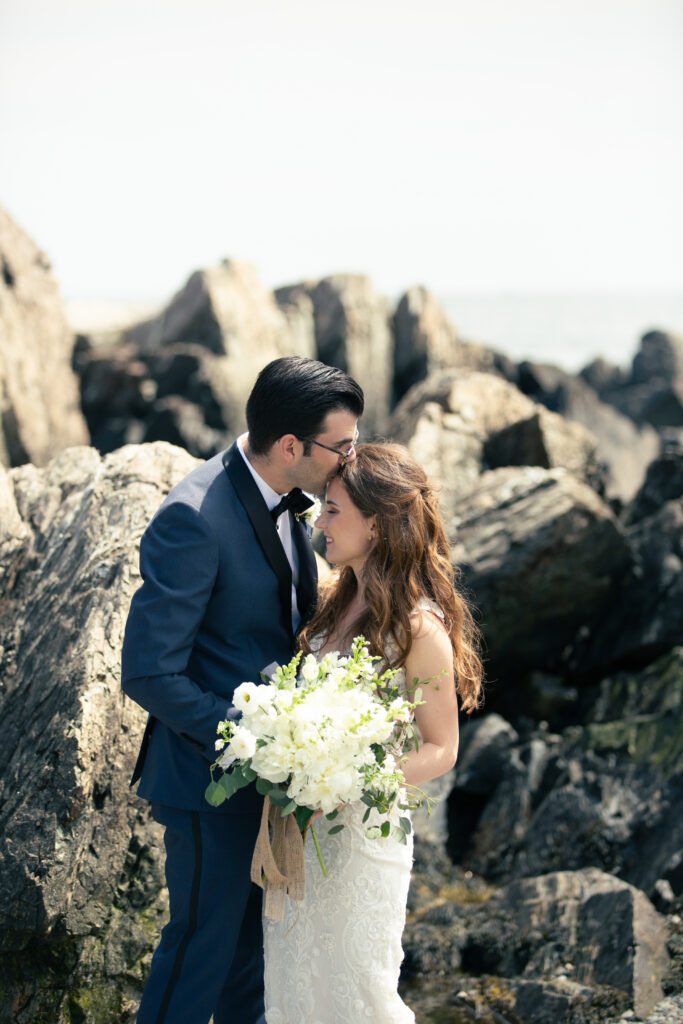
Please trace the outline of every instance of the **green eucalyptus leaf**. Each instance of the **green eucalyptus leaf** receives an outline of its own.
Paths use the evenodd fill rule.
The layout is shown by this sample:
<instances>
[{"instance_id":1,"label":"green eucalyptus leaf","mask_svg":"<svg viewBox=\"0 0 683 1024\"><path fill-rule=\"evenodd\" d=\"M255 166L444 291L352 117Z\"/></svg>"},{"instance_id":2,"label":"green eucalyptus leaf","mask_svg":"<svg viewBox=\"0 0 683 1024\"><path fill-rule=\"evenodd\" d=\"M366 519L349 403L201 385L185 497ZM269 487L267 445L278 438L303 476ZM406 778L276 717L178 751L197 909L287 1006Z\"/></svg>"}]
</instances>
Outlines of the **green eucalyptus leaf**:
<instances>
[{"instance_id":1,"label":"green eucalyptus leaf","mask_svg":"<svg viewBox=\"0 0 683 1024\"><path fill-rule=\"evenodd\" d=\"M379 827L375 826L370 826L366 831L366 835L368 838L373 840L379 838L381 835L381 831Z\"/></svg>"},{"instance_id":2,"label":"green eucalyptus leaf","mask_svg":"<svg viewBox=\"0 0 683 1024\"><path fill-rule=\"evenodd\" d=\"M281 816L284 817L295 810L297 806L296 802L294 800L290 800L281 810Z\"/></svg>"},{"instance_id":3,"label":"green eucalyptus leaf","mask_svg":"<svg viewBox=\"0 0 683 1024\"><path fill-rule=\"evenodd\" d=\"M381 826L381 834L383 838L387 838L389 835L391 830L391 826L389 821L384 821Z\"/></svg>"},{"instance_id":4,"label":"green eucalyptus leaf","mask_svg":"<svg viewBox=\"0 0 683 1024\"><path fill-rule=\"evenodd\" d=\"M327 820L333 820L337 817L338 813L338 809L335 809L331 812L330 812L325 816Z\"/></svg>"},{"instance_id":5,"label":"green eucalyptus leaf","mask_svg":"<svg viewBox=\"0 0 683 1024\"><path fill-rule=\"evenodd\" d=\"M283 807L290 802L290 798L285 790L274 784L269 793L271 803L279 807Z\"/></svg>"},{"instance_id":6,"label":"green eucalyptus leaf","mask_svg":"<svg viewBox=\"0 0 683 1024\"><path fill-rule=\"evenodd\" d=\"M222 787L217 783L212 781L208 786L205 792L205 798L212 806L216 807L223 803L226 798L226 795Z\"/></svg>"},{"instance_id":7,"label":"green eucalyptus leaf","mask_svg":"<svg viewBox=\"0 0 683 1024\"><path fill-rule=\"evenodd\" d=\"M410 819L406 817L400 817L399 822L400 826L404 833L407 835L411 834L412 830L412 824Z\"/></svg>"},{"instance_id":8,"label":"green eucalyptus leaf","mask_svg":"<svg viewBox=\"0 0 683 1024\"><path fill-rule=\"evenodd\" d=\"M368 807L363 817L362 822L363 823L365 823L368 819L370 815L372 808Z\"/></svg>"},{"instance_id":9,"label":"green eucalyptus leaf","mask_svg":"<svg viewBox=\"0 0 683 1024\"><path fill-rule=\"evenodd\" d=\"M392 837L402 844L407 846L407 841L405 832L401 828L395 827L391 827L391 833Z\"/></svg>"},{"instance_id":10,"label":"green eucalyptus leaf","mask_svg":"<svg viewBox=\"0 0 683 1024\"><path fill-rule=\"evenodd\" d=\"M256 781L256 784L255 784L257 792L262 795L269 795L274 784L265 779L259 777Z\"/></svg>"},{"instance_id":11,"label":"green eucalyptus leaf","mask_svg":"<svg viewBox=\"0 0 683 1024\"><path fill-rule=\"evenodd\" d=\"M339 832L344 828L344 824L338 824L329 829L328 832L329 835L333 835Z\"/></svg>"}]
</instances>

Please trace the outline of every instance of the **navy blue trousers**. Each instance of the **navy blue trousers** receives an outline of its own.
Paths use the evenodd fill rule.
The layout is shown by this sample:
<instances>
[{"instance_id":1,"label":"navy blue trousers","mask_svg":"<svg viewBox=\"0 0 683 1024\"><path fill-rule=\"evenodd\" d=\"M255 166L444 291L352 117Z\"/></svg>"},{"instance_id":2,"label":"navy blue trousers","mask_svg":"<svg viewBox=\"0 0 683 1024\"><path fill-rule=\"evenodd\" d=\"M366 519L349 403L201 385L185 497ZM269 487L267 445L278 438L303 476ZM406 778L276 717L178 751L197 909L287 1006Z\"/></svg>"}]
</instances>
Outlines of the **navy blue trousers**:
<instances>
[{"instance_id":1,"label":"navy blue trousers","mask_svg":"<svg viewBox=\"0 0 683 1024\"><path fill-rule=\"evenodd\" d=\"M263 966L263 946L261 916L261 890L250 882L250 865L260 821L259 815L192 812L153 803L152 814L165 827L166 873L170 904L170 917L153 958L150 975L139 1009L137 1024L208 1024L213 1013L214 1024L259 1024L264 1021Z\"/></svg>"}]
</instances>

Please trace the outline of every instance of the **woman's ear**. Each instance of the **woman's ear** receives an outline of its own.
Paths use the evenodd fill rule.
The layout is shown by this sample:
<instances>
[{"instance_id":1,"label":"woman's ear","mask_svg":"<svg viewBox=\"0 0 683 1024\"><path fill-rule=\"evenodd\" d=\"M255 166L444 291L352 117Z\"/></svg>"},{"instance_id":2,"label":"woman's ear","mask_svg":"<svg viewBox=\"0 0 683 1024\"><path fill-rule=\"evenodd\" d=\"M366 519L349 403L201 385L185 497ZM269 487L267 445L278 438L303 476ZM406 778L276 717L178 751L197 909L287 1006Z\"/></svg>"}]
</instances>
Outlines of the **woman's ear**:
<instances>
[{"instance_id":1,"label":"woman's ear","mask_svg":"<svg viewBox=\"0 0 683 1024\"><path fill-rule=\"evenodd\" d=\"M373 541L377 539L377 520L375 515L373 515L367 519L368 533L368 540Z\"/></svg>"}]
</instances>

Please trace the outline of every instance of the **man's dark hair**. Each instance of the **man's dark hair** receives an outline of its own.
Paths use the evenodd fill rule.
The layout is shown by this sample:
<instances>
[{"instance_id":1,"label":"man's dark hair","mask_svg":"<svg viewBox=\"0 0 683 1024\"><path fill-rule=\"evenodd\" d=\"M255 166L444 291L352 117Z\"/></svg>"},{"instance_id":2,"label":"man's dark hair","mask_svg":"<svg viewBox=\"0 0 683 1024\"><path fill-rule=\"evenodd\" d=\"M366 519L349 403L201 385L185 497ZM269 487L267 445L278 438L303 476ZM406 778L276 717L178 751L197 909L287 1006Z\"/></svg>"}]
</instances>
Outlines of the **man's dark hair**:
<instances>
[{"instance_id":1,"label":"man's dark hair","mask_svg":"<svg viewBox=\"0 0 683 1024\"><path fill-rule=\"evenodd\" d=\"M343 408L360 418L364 408L363 390L354 379L344 372L315 360L294 356L288 356L273 360L261 370L247 402L246 411L250 450L256 455L265 455L277 440L285 434L291 433L302 439L311 439L321 432L327 413ZM309 454L310 444L304 453Z\"/></svg>"}]
</instances>

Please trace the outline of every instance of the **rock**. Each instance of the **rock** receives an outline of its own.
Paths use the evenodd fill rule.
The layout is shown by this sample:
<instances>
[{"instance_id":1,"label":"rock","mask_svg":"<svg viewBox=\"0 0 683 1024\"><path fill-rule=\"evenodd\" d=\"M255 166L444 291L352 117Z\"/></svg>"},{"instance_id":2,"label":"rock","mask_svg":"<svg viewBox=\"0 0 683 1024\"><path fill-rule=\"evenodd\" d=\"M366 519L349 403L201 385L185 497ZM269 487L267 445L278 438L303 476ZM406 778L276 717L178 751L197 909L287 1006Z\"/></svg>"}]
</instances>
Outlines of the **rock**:
<instances>
[{"instance_id":1,"label":"rock","mask_svg":"<svg viewBox=\"0 0 683 1024\"><path fill-rule=\"evenodd\" d=\"M205 459L226 447L245 429L244 402L260 369L270 360L284 354L314 355L312 302L305 295L279 308L271 292L266 289L248 264L226 261L220 265L196 272L160 315L122 332L120 343L109 347L81 342L75 359L81 378L82 405L96 446L102 452L112 451L123 444L162 440L181 445L194 455Z\"/></svg>"},{"instance_id":2,"label":"rock","mask_svg":"<svg viewBox=\"0 0 683 1024\"><path fill-rule=\"evenodd\" d=\"M264 287L253 267L241 261L225 260L219 264L193 273L184 286L155 320L150 321L146 331L138 333L135 340L142 351L151 350L170 344L189 344L200 345L217 355L230 357L237 377L250 381L255 376L254 359L258 364L255 370L283 352L289 343L287 324L270 291Z\"/></svg>"},{"instance_id":3,"label":"rock","mask_svg":"<svg viewBox=\"0 0 683 1024\"><path fill-rule=\"evenodd\" d=\"M666 502L683 497L683 445L672 445L666 447L659 456L649 465L644 482L625 513L626 522L633 524L658 511Z\"/></svg>"},{"instance_id":4,"label":"rock","mask_svg":"<svg viewBox=\"0 0 683 1024\"><path fill-rule=\"evenodd\" d=\"M326 364L339 367L360 382L364 390L366 405L361 427L365 437L372 437L385 431L391 399L392 386L393 342L389 326L388 302L374 291L369 278L362 275L338 274L313 282L305 282L277 289L274 296L281 307L302 301L302 296L309 298L313 306L317 358Z\"/></svg>"},{"instance_id":5,"label":"rock","mask_svg":"<svg viewBox=\"0 0 683 1024\"><path fill-rule=\"evenodd\" d=\"M500 376L468 370L450 370L438 373L412 388L394 412L389 428L391 436L408 447L439 487L441 509L446 518L453 514L456 503L477 485L482 470L503 464L540 464L544 466L567 465L593 486L599 484L594 441L581 426L566 423L561 417L549 413Z\"/></svg>"},{"instance_id":6,"label":"rock","mask_svg":"<svg viewBox=\"0 0 683 1024\"><path fill-rule=\"evenodd\" d=\"M583 424L597 440L597 456L607 470L607 496L629 501L641 485L647 465L659 452L659 440L654 430L646 425L636 426L627 415L623 415L610 405L611 400L606 393L603 401L585 381L551 365L525 361L518 366L517 385L523 392L544 405L552 411Z\"/></svg>"},{"instance_id":7,"label":"rock","mask_svg":"<svg viewBox=\"0 0 683 1024\"><path fill-rule=\"evenodd\" d=\"M467 346L460 341L453 325L437 300L427 289L421 286L416 286L407 290L400 298L392 319L394 348L393 405L397 403L410 388L434 372L445 368L461 366L471 358L471 346Z\"/></svg>"},{"instance_id":8,"label":"rock","mask_svg":"<svg viewBox=\"0 0 683 1024\"><path fill-rule=\"evenodd\" d=\"M616 587L632 563L622 526L598 495L563 469L501 468L483 473L475 488L456 503L447 525L452 544L451 561L464 569L464 583L475 599L487 645L489 679L504 678L507 685L530 669L561 673L580 630L588 630L615 597Z\"/></svg>"},{"instance_id":9,"label":"rock","mask_svg":"<svg viewBox=\"0 0 683 1024\"><path fill-rule=\"evenodd\" d=\"M425 287L415 286L406 291L399 300L392 321L394 340L393 405L415 384L424 379L436 368L442 368L457 342L455 329L438 302Z\"/></svg>"},{"instance_id":10,"label":"rock","mask_svg":"<svg viewBox=\"0 0 683 1024\"><path fill-rule=\"evenodd\" d=\"M577 673L594 674L607 664L611 667L636 668L647 664L676 645L683 643L683 497L665 502L656 512L637 521L627 529L627 537L634 559L633 570L623 578L617 598L596 628L574 654L574 668Z\"/></svg>"},{"instance_id":11,"label":"rock","mask_svg":"<svg viewBox=\"0 0 683 1024\"><path fill-rule=\"evenodd\" d=\"M490 795L499 783L507 761L509 749L519 741L519 736L512 726L498 714L490 713L463 725L457 768L457 788L463 791L479 795Z\"/></svg>"},{"instance_id":12,"label":"rock","mask_svg":"<svg viewBox=\"0 0 683 1024\"><path fill-rule=\"evenodd\" d=\"M77 380L70 365L73 338L66 322L64 308L47 258L12 220L0 207L0 396L0 464L15 466L32 461L41 466L64 447L87 443L87 430L79 409Z\"/></svg>"},{"instance_id":13,"label":"rock","mask_svg":"<svg viewBox=\"0 0 683 1024\"><path fill-rule=\"evenodd\" d=\"M620 367L602 358L596 358L584 367L579 373L579 377L583 380L601 397L606 392L624 386L629 380L629 373Z\"/></svg>"},{"instance_id":14,"label":"rock","mask_svg":"<svg viewBox=\"0 0 683 1024\"><path fill-rule=\"evenodd\" d=\"M629 884L591 867L580 871L564 871L516 881L479 903L440 903L416 915L407 925L404 941L410 973L445 974L461 969L471 974L489 976L482 990L487 1002L508 1020L545 1024L549 1019L579 1022L605 1020L609 1013L618 1013L631 1006L639 1017L645 1017L663 997L662 982L668 967L666 924L642 893ZM503 1006L499 997L505 993Z\"/></svg>"},{"instance_id":15,"label":"rock","mask_svg":"<svg viewBox=\"0 0 683 1024\"><path fill-rule=\"evenodd\" d=\"M631 380L634 385L647 384L653 381L669 382L675 379L683 379L683 339L672 333L653 329L642 336L639 350L633 358Z\"/></svg>"},{"instance_id":16,"label":"rock","mask_svg":"<svg viewBox=\"0 0 683 1024\"><path fill-rule=\"evenodd\" d=\"M128 785L146 719L143 711L121 694L119 661L124 624L132 594L138 586L137 547L144 528L166 492L196 464L184 451L161 444L122 449L102 460L94 449L70 448L40 470L28 464L0 477L0 496L11 517L0 520L0 677L3 682L0 701L4 740L0 754L0 861L3 883L0 899L0 937L5 967L0 1003L3 1017L24 1024L39 1020L77 1019L85 1024L106 1020L132 1021L165 906L161 833Z\"/></svg>"},{"instance_id":17,"label":"rock","mask_svg":"<svg viewBox=\"0 0 683 1024\"><path fill-rule=\"evenodd\" d=\"M677 899L683 888L683 791L679 782L683 775L683 649L676 649L642 672L614 674L586 695L587 722L554 735L541 728L515 740L507 723L495 753L496 769L487 774L481 786L467 774L469 755L466 743L449 801L449 851L459 865L498 882L558 870L598 866L651 894L660 878L667 881ZM463 741L470 730L484 733L485 718L463 726Z\"/></svg>"},{"instance_id":18,"label":"rock","mask_svg":"<svg viewBox=\"0 0 683 1024\"><path fill-rule=\"evenodd\" d=\"M191 454L199 458L207 459L217 452L229 447L232 438L227 432L215 430L207 426L200 406L176 395L170 395L156 401L145 423L141 442L164 441L184 448Z\"/></svg>"},{"instance_id":19,"label":"rock","mask_svg":"<svg viewBox=\"0 0 683 1024\"><path fill-rule=\"evenodd\" d=\"M506 466L536 465L546 468L562 466L600 492L604 491L604 484L596 456L596 441L592 434L580 423L568 420L539 406L529 418L518 421L489 437L484 447L484 461L490 469Z\"/></svg>"},{"instance_id":20,"label":"rock","mask_svg":"<svg viewBox=\"0 0 683 1024\"><path fill-rule=\"evenodd\" d=\"M676 335L659 330L652 330L642 337L640 347L633 360L630 378L620 383L615 381L612 387L606 386L602 392L603 398L638 423L650 424L661 430L668 427L681 427L683 423L683 340Z\"/></svg>"}]
</instances>

